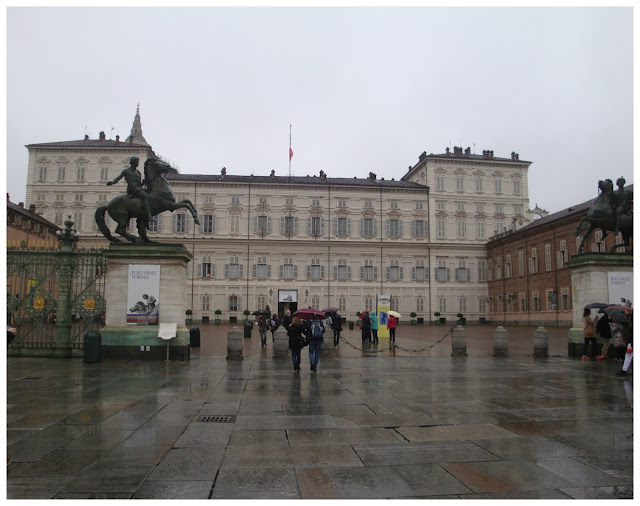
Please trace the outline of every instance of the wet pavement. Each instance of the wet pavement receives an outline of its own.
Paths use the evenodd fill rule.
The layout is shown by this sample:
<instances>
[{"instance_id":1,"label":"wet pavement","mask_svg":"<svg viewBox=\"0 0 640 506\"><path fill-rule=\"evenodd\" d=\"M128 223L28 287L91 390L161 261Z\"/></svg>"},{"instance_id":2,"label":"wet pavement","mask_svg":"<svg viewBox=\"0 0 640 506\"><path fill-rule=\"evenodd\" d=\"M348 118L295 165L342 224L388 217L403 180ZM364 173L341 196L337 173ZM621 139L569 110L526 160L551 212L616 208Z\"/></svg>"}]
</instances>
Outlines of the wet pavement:
<instances>
[{"instance_id":1,"label":"wet pavement","mask_svg":"<svg viewBox=\"0 0 640 506\"><path fill-rule=\"evenodd\" d=\"M633 498L633 375L621 379L613 375L620 367L612 361L585 361L567 356L567 328L549 328L549 358L532 358L534 327L509 328L509 357L493 357L492 326L466 326L468 357L451 357L451 337L436 345L449 327L400 326L394 351L383 338L378 346L361 351L359 330L345 331L342 345L323 354L316 373L310 371L305 347L301 372L294 372L289 359L274 358L271 336L263 349L255 328L251 339L243 339L245 360L226 361L226 333L231 326L201 325L201 347L192 349L191 362L106 361L90 364L78 359L7 358L7 451L13 460L7 469L7 497L35 499L63 498L326 499L442 499L489 498L536 499Z\"/></svg>"}]
</instances>

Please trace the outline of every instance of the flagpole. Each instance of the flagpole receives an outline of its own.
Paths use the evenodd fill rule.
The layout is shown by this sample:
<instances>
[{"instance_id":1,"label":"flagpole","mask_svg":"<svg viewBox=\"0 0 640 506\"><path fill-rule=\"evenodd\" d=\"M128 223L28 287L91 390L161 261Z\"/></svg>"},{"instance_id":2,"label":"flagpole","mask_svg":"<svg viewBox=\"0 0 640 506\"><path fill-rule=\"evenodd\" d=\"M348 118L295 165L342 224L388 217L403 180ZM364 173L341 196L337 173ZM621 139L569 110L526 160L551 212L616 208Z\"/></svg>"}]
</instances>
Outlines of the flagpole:
<instances>
[{"instance_id":1,"label":"flagpole","mask_svg":"<svg viewBox=\"0 0 640 506\"><path fill-rule=\"evenodd\" d=\"M292 152L291 147L291 132L292 126L290 123L290 136L289 155L289 177L291 177L291 157L292 159L291 152Z\"/></svg>"}]
</instances>

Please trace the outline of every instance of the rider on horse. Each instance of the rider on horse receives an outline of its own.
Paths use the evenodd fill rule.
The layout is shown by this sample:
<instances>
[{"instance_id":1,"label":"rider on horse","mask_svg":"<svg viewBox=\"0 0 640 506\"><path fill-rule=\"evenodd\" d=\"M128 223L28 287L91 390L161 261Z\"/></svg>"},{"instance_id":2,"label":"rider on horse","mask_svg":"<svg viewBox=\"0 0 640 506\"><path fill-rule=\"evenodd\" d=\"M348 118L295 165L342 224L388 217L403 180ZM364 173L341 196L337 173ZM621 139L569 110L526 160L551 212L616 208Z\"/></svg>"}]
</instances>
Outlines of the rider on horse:
<instances>
[{"instance_id":1,"label":"rider on horse","mask_svg":"<svg viewBox=\"0 0 640 506\"><path fill-rule=\"evenodd\" d=\"M110 186L116 183L124 177L127 183L127 193L131 199L132 198L139 197L143 203L143 208L148 222L153 218L150 205L150 198L148 194L143 188L141 175L137 169L139 162L139 158L133 155L130 159L130 166L122 171L118 177L106 184Z\"/></svg>"},{"instance_id":2,"label":"rider on horse","mask_svg":"<svg viewBox=\"0 0 640 506\"><path fill-rule=\"evenodd\" d=\"M613 192L613 203L615 210L615 235L619 234L620 222L623 215L630 215L631 213L633 201L633 192L623 189L626 181L622 176L616 182L618 189Z\"/></svg>"}]
</instances>

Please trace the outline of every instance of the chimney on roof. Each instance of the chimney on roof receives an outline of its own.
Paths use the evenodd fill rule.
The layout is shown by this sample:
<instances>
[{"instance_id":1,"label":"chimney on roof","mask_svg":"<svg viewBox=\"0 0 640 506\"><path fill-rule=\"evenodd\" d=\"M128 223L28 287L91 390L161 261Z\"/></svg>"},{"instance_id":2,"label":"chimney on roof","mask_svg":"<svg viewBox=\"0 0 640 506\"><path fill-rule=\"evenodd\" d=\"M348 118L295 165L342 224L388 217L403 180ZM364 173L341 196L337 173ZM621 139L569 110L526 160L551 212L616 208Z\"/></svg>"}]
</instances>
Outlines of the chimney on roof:
<instances>
[{"instance_id":1,"label":"chimney on roof","mask_svg":"<svg viewBox=\"0 0 640 506\"><path fill-rule=\"evenodd\" d=\"M369 180L372 181L376 181L376 177L377 177L375 173L371 172L369 174Z\"/></svg>"},{"instance_id":2,"label":"chimney on roof","mask_svg":"<svg viewBox=\"0 0 640 506\"><path fill-rule=\"evenodd\" d=\"M89 136L90 135L86 134L85 133L84 140L89 140Z\"/></svg>"},{"instance_id":3,"label":"chimney on roof","mask_svg":"<svg viewBox=\"0 0 640 506\"><path fill-rule=\"evenodd\" d=\"M36 212L36 208L35 204L31 204L29 207L29 211L35 214Z\"/></svg>"},{"instance_id":4,"label":"chimney on roof","mask_svg":"<svg viewBox=\"0 0 640 506\"><path fill-rule=\"evenodd\" d=\"M450 154L450 149L448 146L446 149L446 153L447 155Z\"/></svg>"},{"instance_id":5,"label":"chimney on roof","mask_svg":"<svg viewBox=\"0 0 640 506\"><path fill-rule=\"evenodd\" d=\"M120 140L120 136L118 135L116 135L116 142L119 142Z\"/></svg>"},{"instance_id":6,"label":"chimney on roof","mask_svg":"<svg viewBox=\"0 0 640 506\"><path fill-rule=\"evenodd\" d=\"M104 131L101 131L99 134L99 140L106 140L106 135Z\"/></svg>"},{"instance_id":7,"label":"chimney on roof","mask_svg":"<svg viewBox=\"0 0 640 506\"><path fill-rule=\"evenodd\" d=\"M468 147L464 150L464 154L466 155L470 155L471 153L471 149L472 148Z\"/></svg>"},{"instance_id":8,"label":"chimney on roof","mask_svg":"<svg viewBox=\"0 0 640 506\"><path fill-rule=\"evenodd\" d=\"M24 202L19 202L18 205L18 207L23 208L24 208Z\"/></svg>"},{"instance_id":9,"label":"chimney on roof","mask_svg":"<svg viewBox=\"0 0 640 506\"><path fill-rule=\"evenodd\" d=\"M7 194L7 200L9 203L10 199L10 194L7 192L6 196Z\"/></svg>"},{"instance_id":10,"label":"chimney on roof","mask_svg":"<svg viewBox=\"0 0 640 506\"><path fill-rule=\"evenodd\" d=\"M320 173L320 177L323 181L326 180L327 177L325 172L322 170L320 170L319 175Z\"/></svg>"}]
</instances>

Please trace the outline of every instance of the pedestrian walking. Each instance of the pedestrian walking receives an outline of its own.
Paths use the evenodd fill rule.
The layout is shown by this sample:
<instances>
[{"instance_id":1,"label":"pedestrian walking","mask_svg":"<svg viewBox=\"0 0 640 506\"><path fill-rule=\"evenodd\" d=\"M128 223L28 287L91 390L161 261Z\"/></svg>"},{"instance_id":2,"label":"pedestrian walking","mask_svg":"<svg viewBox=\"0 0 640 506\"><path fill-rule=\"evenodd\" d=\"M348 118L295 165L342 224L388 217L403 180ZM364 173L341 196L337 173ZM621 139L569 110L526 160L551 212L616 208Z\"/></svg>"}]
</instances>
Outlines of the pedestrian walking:
<instances>
[{"instance_id":1,"label":"pedestrian walking","mask_svg":"<svg viewBox=\"0 0 640 506\"><path fill-rule=\"evenodd\" d=\"M339 313L335 312L332 316L332 326L334 334L334 347L339 347L340 336L342 328L342 318Z\"/></svg>"},{"instance_id":2,"label":"pedestrian walking","mask_svg":"<svg viewBox=\"0 0 640 506\"><path fill-rule=\"evenodd\" d=\"M285 330L289 331L289 326L291 325L292 321L291 311L287 309L285 312L284 316L281 323Z\"/></svg>"},{"instance_id":3,"label":"pedestrian walking","mask_svg":"<svg viewBox=\"0 0 640 506\"><path fill-rule=\"evenodd\" d=\"M289 349L291 350L291 354L294 371L300 371L301 355L301 349L308 344L307 341L307 328L305 324L303 324L300 318L295 316L289 326L288 334L289 338Z\"/></svg>"},{"instance_id":4,"label":"pedestrian walking","mask_svg":"<svg viewBox=\"0 0 640 506\"><path fill-rule=\"evenodd\" d=\"M397 328L398 321L396 317L392 315L389 315L387 326L389 330L390 338L390 342L395 342L396 330L396 326Z\"/></svg>"},{"instance_id":5,"label":"pedestrian walking","mask_svg":"<svg viewBox=\"0 0 640 506\"><path fill-rule=\"evenodd\" d=\"M626 336L626 332L622 324L613 319L612 320L611 326L612 328L612 333L614 340L615 362L622 363L625 357L627 347L628 343Z\"/></svg>"},{"instance_id":6,"label":"pedestrian walking","mask_svg":"<svg viewBox=\"0 0 640 506\"><path fill-rule=\"evenodd\" d=\"M261 314L258 319L258 323L259 333L261 340L261 344L264 348L267 344L267 335L268 325L266 316L263 314Z\"/></svg>"},{"instance_id":7,"label":"pedestrian walking","mask_svg":"<svg viewBox=\"0 0 640 506\"><path fill-rule=\"evenodd\" d=\"M608 352L611 342L612 335L610 321L607 314L603 313L601 317L597 321L595 326L596 334L603 339L603 345L602 349L600 353L596 358L598 360L606 359L608 356Z\"/></svg>"},{"instance_id":8,"label":"pedestrian walking","mask_svg":"<svg viewBox=\"0 0 640 506\"><path fill-rule=\"evenodd\" d=\"M371 322L369 314L367 310L362 312L362 343L371 341L371 325L370 327Z\"/></svg>"},{"instance_id":9,"label":"pedestrian walking","mask_svg":"<svg viewBox=\"0 0 640 506\"><path fill-rule=\"evenodd\" d=\"M320 356L323 337L325 330L323 323L319 320L318 320L316 315L313 315L309 327L308 341L309 343L309 356L311 371L316 371Z\"/></svg>"},{"instance_id":10,"label":"pedestrian walking","mask_svg":"<svg viewBox=\"0 0 640 506\"><path fill-rule=\"evenodd\" d=\"M378 343L378 331L379 327L378 318L375 311L372 311L370 315L370 326L374 344L375 343Z\"/></svg>"},{"instance_id":11,"label":"pedestrian walking","mask_svg":"<svg viewBox=\"0 0 640 506\"><path fill-rule=\"evenodd\" d=\"M583 312L583 334L584 342L582 359L587 361L590 357L587 355L589 344L591 342L591 352L593 356L595 353L596 340L595 337L595 328L593 319L590 316L591 312L590 309L585 309Z\"/></svg>"},{"instance_id":12,"label":"pedestrian walking","mask_svg":"<svg viewBox=\"0 0 640 506\"><path fill-rule=\"evenodd\" d=\"M275 343L275 339L274 335L275 331L280 327L281 321L278 317L277 313L274 313L270 321L270 325L269 328L272 334L272 343Z\"/></svg>"}]
</instances>

